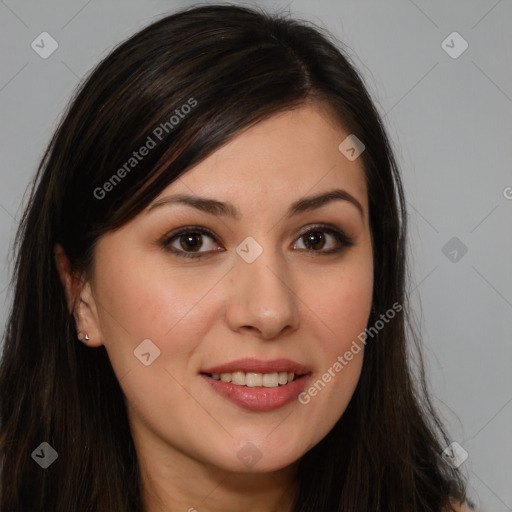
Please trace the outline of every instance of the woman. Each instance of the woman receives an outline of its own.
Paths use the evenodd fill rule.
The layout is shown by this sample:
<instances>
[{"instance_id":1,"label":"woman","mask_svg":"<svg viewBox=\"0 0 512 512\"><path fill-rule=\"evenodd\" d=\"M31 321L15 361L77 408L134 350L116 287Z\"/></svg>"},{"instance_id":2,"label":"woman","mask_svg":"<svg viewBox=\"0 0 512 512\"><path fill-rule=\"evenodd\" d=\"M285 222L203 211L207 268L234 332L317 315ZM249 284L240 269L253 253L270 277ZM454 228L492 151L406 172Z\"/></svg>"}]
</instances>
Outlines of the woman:
<instances>
[{"instance_id":1,"label":"woman","mask_svg":"<svg viewBox=\"0 0 512 512\"><path fill-rule=\"evenodd\" d=\"M0 371L2 511L220 511L429 511L466 510L463 478L441 455L449 441L429 401L423 375L412 377L406 356L405 211L400 178L383 126L359 75L327 35L311 25L237 6L193 7L155 22L116 48L84 82L65 115L43 158L19 232L13 301Z\"/></svg>"}]
</instances>

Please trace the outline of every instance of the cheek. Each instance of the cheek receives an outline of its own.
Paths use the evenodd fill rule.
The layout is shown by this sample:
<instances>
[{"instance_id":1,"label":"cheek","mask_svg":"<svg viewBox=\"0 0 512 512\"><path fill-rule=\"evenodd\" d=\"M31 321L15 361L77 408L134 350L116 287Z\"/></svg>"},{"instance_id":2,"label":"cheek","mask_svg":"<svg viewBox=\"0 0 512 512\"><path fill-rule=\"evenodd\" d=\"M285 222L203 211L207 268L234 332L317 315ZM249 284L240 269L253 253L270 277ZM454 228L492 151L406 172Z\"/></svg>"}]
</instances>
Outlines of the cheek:
<instances>
[{"instance_id":1,"label":"cheek","mask_svg":"<svg viewBox=\"0 0 512 512\"><path fill-rule=\"evenodd\" d=\"M342 415L351 399L359 380L364 354L364 345L358 337L365 331L371 309L373 286L373 267L369 258L362 258L335 274L331 273L325 280L319 280L321 286L316 294L307 301L311 308L312 330L311 336L315 338L315 349L320 363L308 386L299 398L299 402L303 405L305 415L316 418L315 429L311 431L312 438L318 440L328 433Z\"/></svg>"},{"instance_id":2,"label":"cheek","mask_svg":"<svg viewBox=\"0 0 512 512\"><path fill-rule=\"evenodd\" d=\"M113 367L130 406L147 425L159 423L168 427L175 422L174 411L178 410L186 417L197 414L197 404L185 390L189 388L193 372L194 354L204 335L204 330L211 318L207 297L201 301L206 291L213 287L220 277L197 272L170 269L153 260L138 259L134 254L117 257L115 266L102 264L96 273L100 323L106 349ZM151 363L146 367L134 354L143 341L150 339L156 348L146 342L144 353L149 350Z\"/></svg>"},{"instance_id":3,"label":"cheek","mask_svg":"<svg viewBox=\"0 0 512 512\"><path fill-rule=\"evenodd\" d=\"M371 308L373 286L372 285L372 280L368 278L366 273L362 274L353 274L345 276L336 281L325 294L323 300L325 304L325 312L329 327L335 333L337 342L333 344L328 344L330 348L337 351L344 349L348 340L355 339L359 333L365 329Z\"/></svg>"},{"instance_id":4,"label":"cheek","mask_svg":"<svg viewBox=\"0 0 512 512\"><path fill-rule=\"evenodd\" d=\"M103 315L107 328L121 329L136 337L149 337L149 335L159 338L172 329L181 319L185 318L191 309L201 298L201 294L208 285L208 277L194 278L195 274L187 271L165 267L160 260L142 255L138 257L136 252L116 257L114 265L103 263L96 273L98 296L104 304ZM103 257L104 263L112 260L108 253Z\"/></svg>"},{"instance_id":5,"label":"cheek","mask_svg":"<svg viewBox=\"0 0 512 512\"><path fill-rule=\"evenodd\" d=\"M311 312L312 321L316 323L320 332L326 334L318 338L323 340L322 348L325 354L331 358L342 350L365 329L371 309L373 290L373 266L370 253L365 252L364 256L356 253L342 265L334 271L320 271L315 274L308 273L302 284L302 293Z\"/></svg>"},{"instance_id":6,"label":"cheek","mask_svg":"<svg viewBox=\"0 0 512 512\"><path fill-rule=\"evenodd\" d=\"M176 378L176 382L164 371L152 371L141 377L148 385L144 384L144 388L160 389L171 382L185 385L196 375L200 362L199 353L202 349L202 343L209 332L219 320L219 312L226 294L225 283L222 278L227 269L216 268L188 269L175 265L171 266L166 258L126 251L121 255L115 255L115 264L108 264L114 256L105 250L97 260L100 264L96 270L97 295L101 304L99 308L100 324L104 344L118 379L130 372L130 381L144 368L134 354L143 341L148 339L157 346L158 359L147 369L164 368Z\"/></svg>"}]
</instances>

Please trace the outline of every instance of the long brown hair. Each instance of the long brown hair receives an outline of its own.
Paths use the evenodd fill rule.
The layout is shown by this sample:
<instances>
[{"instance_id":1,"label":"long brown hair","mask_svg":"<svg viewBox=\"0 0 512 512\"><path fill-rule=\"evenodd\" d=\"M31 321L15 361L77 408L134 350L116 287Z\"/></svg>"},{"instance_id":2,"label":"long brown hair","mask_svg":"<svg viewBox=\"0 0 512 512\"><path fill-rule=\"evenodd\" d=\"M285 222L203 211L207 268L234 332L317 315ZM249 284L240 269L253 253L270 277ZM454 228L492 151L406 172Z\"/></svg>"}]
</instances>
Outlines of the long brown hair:
<instances>
[{"instance_id":1,"label":"long brown hair","mask_svg":"<svg viewBox=\"0 0 512 512\"><path fill-rule=\"evenodd\" d=\"M406 292L405 207L399 173L383 125L361 78L338 42L314 24L231 4L190 7L153 23L118 46L82 83L53 137L39 167L17 235L13 295L0 368L0 451L2 467L0 507L3 512L35 511L73 512L142 512L138 465L121 390L104 347L90 350L77 341L74 320L70 313L54 260L54 245L61 243L75 271L90 270L96 242L103 234L131 220L175 179L242 130L274 114L314 101L328 106L343 127L358 137L367 148L361 156L366 174L374 255L374 297L370 325L395 302L404 307L366 346L361 377L348 408L327 436L301 458L298 475L299 493L293 512L346 511L404 511L438 512L452 500L461 502L465 495L463 478L440 455L448 440L430 402L420 359L420 373L413 378L406 339L414 344L418 339L408 325L409 311ZM112 178L155 129L168 122L153 150L118 180ZM30 456L44 440L58 452L58 461L43 470ZM170 121L172 115L186 103L192 106L177 122Z\"/></svg>"}]
</instances>

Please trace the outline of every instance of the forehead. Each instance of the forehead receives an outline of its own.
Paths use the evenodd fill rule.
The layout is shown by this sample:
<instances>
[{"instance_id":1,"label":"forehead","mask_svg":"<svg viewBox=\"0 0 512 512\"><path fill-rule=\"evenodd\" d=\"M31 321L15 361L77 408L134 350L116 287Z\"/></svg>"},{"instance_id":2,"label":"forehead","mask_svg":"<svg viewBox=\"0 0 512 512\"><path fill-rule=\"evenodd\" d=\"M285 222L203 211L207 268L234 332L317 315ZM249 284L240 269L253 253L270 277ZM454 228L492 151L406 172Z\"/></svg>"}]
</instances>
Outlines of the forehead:
<instances>
[{"instance_id":1,"label":"forehead","mask_svg":"<svg viewBox=\"0 0 512 512\"><path fill-rule=\"evenodd\" d=\"M276 114L239 133L224 145L185 173L162 192L159 197L172 193L186 193L226 199L239 204L242 211L245 204L271 198L283 200L336 187L345 189L357 198L366 207L366 185L362 159L349 160L337 147L350 135L323 107L313 104Z\"/></svg>"}]
</instances>

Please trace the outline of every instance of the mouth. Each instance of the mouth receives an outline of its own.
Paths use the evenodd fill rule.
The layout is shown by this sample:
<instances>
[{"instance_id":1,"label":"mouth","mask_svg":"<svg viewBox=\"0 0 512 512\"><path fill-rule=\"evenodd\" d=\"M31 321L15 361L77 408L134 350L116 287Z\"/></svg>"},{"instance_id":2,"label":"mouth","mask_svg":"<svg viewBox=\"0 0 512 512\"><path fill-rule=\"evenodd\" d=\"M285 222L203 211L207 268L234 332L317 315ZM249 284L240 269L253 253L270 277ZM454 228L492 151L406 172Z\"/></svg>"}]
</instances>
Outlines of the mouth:
<instances>
[{"instance_id":1,"label":"mouth","mask_svg":"<svg viewBox=\"0 0 512 512\"><path fill-rule=\"evenodd\" d=\"M257 387L274 388L284 386L301 378L304 375L298 375L293 372L288 372L284 371L280 372L264 373L254 372L234 371L236 372L212 373L201 373L204 375L214 380L221 381L227 383L231 383L238 386L243 386L253 388Z\"/></svg>"},{"instance_id":2,"label":"mouth","mask_svg":"<svg viewBox=\"0 0 512 512\"><path fill-rule=\"evenodd\" d=\"M202 370L200 374L215 392L240 407L254 411L269 411L283 406L293 401L304 389L311 373L310 369L298 363L284 359L269 361L265 361L254 359L245 359Z\"/></svg>"}]
</instances>

